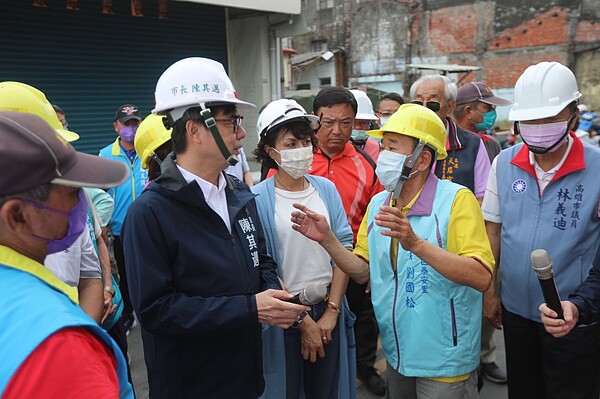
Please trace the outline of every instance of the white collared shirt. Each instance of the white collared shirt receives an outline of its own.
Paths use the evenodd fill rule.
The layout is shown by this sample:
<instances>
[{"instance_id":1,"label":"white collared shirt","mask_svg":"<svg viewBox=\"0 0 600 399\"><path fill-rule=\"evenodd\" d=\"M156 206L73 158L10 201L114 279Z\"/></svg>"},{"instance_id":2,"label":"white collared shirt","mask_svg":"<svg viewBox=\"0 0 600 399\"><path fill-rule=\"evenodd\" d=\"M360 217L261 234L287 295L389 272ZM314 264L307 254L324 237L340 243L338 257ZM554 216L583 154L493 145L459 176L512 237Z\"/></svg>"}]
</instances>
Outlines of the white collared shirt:
<instances>
[{"instance_id":1,"label":"white collared shirt","mask_svg":"<svg viewBox=\"0 0 600 399\"><path fill-rule=\"evenodd\" d=\"M226 182L222 173L219 174L218 187L209 182L177 165L176 166L188 184L194 181L197 182L202 191L206 201L210 208L216 212L221 218L223 220L229 231L231 234L231 227L225 190Z\"/></svg>"},{"instance_id":2,"label":"white collared shirt","mask_svg":"<svg viewBox=\"0 0 600 399\"><path fill-rule=\"evenodd\" d=\"M564 163L572 147L573 140L568 134L567 139L568 145L566 150L562 158L558 164L552 168L545 172L538 164L535 159L534 154L530 150L529 155L529 161L531 165L535 168L536 175L540 189L540 193L543 193L544 190L556 173Z\"/></svg>"}]
</instances>

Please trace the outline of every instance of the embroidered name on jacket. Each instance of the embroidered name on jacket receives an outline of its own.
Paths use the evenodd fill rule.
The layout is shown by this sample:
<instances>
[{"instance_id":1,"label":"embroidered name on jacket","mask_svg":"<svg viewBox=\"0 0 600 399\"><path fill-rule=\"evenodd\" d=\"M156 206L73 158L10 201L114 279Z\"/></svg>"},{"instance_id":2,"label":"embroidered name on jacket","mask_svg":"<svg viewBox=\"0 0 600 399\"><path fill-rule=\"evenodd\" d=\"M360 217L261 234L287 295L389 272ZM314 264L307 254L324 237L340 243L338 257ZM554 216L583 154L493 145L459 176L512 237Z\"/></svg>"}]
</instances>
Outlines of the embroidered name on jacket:
<instances>
[{"instance_id":1,"label":"embroidered name on jacket","mask_svg":"<svg viewBox=\"0 0 600 399\"><path fill-rule=\"evenodd\" d=\"M405 268L406 276L406 281L404 289L406 295L404 303L407 308L414 308L417 306L417 302L415 298L415 294L417 297L421 294L429 294L430 283L429 268L430 266L425 261L420 260L418 265L410 265ZM409 259L412 260L417 257L411 252L409 254ZM415 269L419 269L416 272Z\"/></svg>"},{"instance_id":2,"label":"embroidered name on jacket","mask_svg":"<svg viewBox=\"0 0 600 399\"><path fill-rule=\"evenodd\" d=\"M255 235L256 229L251 217L248 216L238 220L241 229L245 236L251 256L253 263L253 267L259 267L259 257L258 248Z\"/></svg>"},{"instance_id":3,"label":"embroidered name on jacket","mask_svg":"<svg viewBox=\"0 0 600 399\"><path fill-rule=\"evenodd\" d=\"M583 194L585 190L583 186L580 184L575 187L574 193L570 192L568 188L562 187L560 189L556 195L556 207L554 212L553 227L563 231L569 229L576 229L580 218L580 213L579 213L583 199Z\"/></svg>"}]
</instances>

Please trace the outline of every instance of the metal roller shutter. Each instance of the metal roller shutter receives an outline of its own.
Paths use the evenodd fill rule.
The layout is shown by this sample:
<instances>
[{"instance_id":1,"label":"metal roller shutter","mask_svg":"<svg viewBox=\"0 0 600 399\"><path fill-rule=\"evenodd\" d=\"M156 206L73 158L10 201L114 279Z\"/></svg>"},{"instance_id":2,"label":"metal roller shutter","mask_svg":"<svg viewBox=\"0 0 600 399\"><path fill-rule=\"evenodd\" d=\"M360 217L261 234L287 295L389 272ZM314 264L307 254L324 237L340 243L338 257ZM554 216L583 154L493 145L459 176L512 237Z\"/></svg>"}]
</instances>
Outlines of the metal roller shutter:
<instances>
[{"instance_id":1,"label":"metal roller shutter","mask_svg":"<svg viewBox=\"0 0 600 399\"><path fill-rule=\"evenodd\" d=\"M157 1L143 0L144 17L130 17L129 0L114 0L114 14L101 14L101 1L80 1L80 10L65 10L64 1L49 0L47 8L33 7L30 0L3 0L0 9L0 81L18 81L34 86L45 93L49 101L62 107L66 112L70 129L80 134L80 140L73 143L78 150L94 154L116 138L112 123L117 106L126 103L136 103L145 117L154 106L154 89L160 74L173 62L189 56L201 56L214 59L227 65L225 8L182 2L168 2L168 20L159 20Z\"/></svg>"}]
</instances>

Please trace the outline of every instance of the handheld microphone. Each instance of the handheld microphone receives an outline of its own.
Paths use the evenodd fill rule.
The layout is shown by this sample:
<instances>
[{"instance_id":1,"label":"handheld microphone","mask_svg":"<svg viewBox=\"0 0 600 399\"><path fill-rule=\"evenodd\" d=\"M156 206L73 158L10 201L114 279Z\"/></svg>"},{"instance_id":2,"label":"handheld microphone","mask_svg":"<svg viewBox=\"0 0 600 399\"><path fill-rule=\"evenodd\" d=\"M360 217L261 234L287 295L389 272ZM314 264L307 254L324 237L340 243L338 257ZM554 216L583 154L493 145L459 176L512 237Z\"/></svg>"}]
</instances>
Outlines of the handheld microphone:
<instances>
[{"instance_id":1,"label":"handheld microphone","mask_svg":"<svg viewBox=\"0 0 600 399\"><path fill-rule=\"evenodd\" d=\"M546 250L542 249L536 249L531 254L531 265L539 280L544 299L548 307L556 312L559 318L564 320L560 298L554 281L552 268L553 264Z\"/></svg>"},{"instance_id":2,"label":"handheld microphone","mask_svg":"<svg viewBox=\"0 0 600 399\"><path fill-rule=\"evenodd\" d=\"M314 305L322 301L326 298L327 294L327 285L320 283L313 283L306 286L302 291L297 294L292 298L287 301L297 304L309 305Z\"/></svg>"}]
</instances>

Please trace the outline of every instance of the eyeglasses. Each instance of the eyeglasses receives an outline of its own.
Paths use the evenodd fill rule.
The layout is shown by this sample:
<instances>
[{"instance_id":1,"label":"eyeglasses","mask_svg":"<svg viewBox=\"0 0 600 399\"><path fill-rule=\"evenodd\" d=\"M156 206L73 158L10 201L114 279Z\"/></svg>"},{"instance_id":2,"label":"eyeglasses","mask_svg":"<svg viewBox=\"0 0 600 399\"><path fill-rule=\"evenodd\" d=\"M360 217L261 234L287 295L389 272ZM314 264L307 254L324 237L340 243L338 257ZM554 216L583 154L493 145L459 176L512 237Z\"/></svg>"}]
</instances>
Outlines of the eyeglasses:
<instances>
[{"instance_id":1,"label":"eyeglasses","mask_svg":"<svg viewBox=\"0 0 600 399\"><path fill-rule=\"evenodd\" d=\"M323 119L323 115L321 114L319 122L320 122L321 126L323 126L326 128L331 128L335 126L335 125L339 123L340 127L344 129L350 129L354 126L354 121L350 119L345 120L333 119Z\"/></svg>"},{"instance_id":2,"label":"eyeglasses","mask_svg":"<svg viewBox=\"0 0 600 399\"><path fill-rule=\"evenodd\" d=\"M439 111L441 107L440 103L436 101L428 101L424 103L423 101L413 101L410 103L427 107L428 108L432 111L435 112Z\"/></svg>"},{"instance_id":3,"label":"eyeglasses","mask_svg":"<svg viewBox=\"0 0 600 399\"><path fill-rule=\"evenodd\" d=\"M238 127L242 126L242 122L245 116L239 115L233 117L229 118L215 119L214 120L218 122L224 122L232 125L233 129L233 133L236 134L237 132Z\"/></svg>"}]
</instances>

